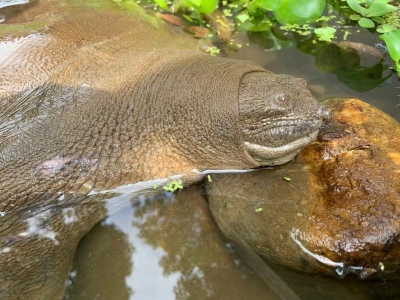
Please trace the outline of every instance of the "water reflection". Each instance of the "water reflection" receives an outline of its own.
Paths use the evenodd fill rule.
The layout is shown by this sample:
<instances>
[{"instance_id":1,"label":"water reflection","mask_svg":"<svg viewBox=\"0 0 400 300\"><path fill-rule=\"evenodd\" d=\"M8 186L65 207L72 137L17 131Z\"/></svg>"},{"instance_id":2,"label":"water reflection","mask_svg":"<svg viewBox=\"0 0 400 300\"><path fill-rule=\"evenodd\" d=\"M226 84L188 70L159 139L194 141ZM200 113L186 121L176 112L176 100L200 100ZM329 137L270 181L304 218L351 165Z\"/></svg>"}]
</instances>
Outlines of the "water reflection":
<instances>
[{"instance_id":1,"label":"water reflection","mask_svg":"<svg viewBox=\"0 0 400 300\"><path fill-rule=\"evenodd\" d=\"M29 3L29 0L5 0L0 2L0 8L2 8L10 6L19 5Z\"/></svg>"},{"instance_id":2,"label":"water reflection","mask_svg":"<svg viewBox=\"0 0 400 300\"><path fill-rule=\"evenodd\" d=\"M70 273L70 278L67 284L68 290L65 299L128 299L133 295L133 291L126 283L126 279L135 267L131 259L132 254L136 252L136 248L131 245L127 234L121 230L119 226L115 224L108 224L104 221L102 224L95 227L92 232L82 242L85 246L86 252L76 258L75 264L81 267L77 269L75 266ZM101 293L97 292L101 287Z\"/></svg>"},{"instance_id":3,"label":"water reflection","mask_svg":"<svg viewBox=\"0 0 400 300\"><path fill-rule=\"evenodd\" d=\"M83 239L78 248L72 274L74 274L65 299L177 299L277 299L276 295L247 267L233 251L231 246L222 237L212 219L205 199L197 189L178 193L176 197L158 196L138 203L129 208L108 217ZM101 283L108 277L106 284ZM119 265L124 267L117 269Z\"/></svg>"}]
</instances>

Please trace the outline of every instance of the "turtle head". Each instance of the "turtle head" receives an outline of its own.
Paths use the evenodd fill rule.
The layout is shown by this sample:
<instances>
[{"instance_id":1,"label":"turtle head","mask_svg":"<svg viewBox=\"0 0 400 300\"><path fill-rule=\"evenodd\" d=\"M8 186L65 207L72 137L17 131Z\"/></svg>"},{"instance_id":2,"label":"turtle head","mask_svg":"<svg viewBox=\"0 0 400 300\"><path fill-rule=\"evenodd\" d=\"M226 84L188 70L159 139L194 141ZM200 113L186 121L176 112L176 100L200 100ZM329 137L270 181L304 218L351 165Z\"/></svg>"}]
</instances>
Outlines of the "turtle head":
<instances>
[{"instance_id":1,"label":"turtle head","mask_svg":"<svg viewBox=\"0 0 400 300\"><path fill-rule=\"evenodd\" d=\"M239 99L240 124L246 149L251 156L262 165L277 165L285 163L293 159L298 152L314 140L317 136L319 128L330 115L329 110L322 106L311 94L307 88L305 80L287 75L280 75L268 72L252 72L243 76L240 83Z\"/></svg>"}]
</instances>

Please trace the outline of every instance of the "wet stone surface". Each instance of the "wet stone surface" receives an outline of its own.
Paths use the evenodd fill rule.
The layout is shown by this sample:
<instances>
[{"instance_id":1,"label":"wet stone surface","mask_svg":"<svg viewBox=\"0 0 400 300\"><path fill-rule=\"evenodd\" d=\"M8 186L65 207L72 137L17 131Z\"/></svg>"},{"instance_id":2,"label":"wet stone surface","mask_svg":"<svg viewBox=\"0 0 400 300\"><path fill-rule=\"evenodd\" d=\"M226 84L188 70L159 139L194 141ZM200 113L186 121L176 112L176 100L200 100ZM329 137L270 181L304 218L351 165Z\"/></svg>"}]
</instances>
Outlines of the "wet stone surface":
<instances>
[{"instance_id":1,"label":"wet stone surface","mask_svg":"<svg viewBox=\"0 0 400 300\"><path fill-rule=\"evenodd\" d=\"M216 176L208 187L211 210L220 228L233 241L245 241L258 253L269 261L294 269L310 273L330 274L342 277L355 272L361 279L376 273L383 276L399 269L398 261L400 256L400 224L399 220L400 202L400 127L398 122L370 105L356 99L328 99L325 103L333 111L333 117L326 127L321 130L318 140L303 150L295 161L280 167L245 174Z\"/></svg>"}]
</instances>

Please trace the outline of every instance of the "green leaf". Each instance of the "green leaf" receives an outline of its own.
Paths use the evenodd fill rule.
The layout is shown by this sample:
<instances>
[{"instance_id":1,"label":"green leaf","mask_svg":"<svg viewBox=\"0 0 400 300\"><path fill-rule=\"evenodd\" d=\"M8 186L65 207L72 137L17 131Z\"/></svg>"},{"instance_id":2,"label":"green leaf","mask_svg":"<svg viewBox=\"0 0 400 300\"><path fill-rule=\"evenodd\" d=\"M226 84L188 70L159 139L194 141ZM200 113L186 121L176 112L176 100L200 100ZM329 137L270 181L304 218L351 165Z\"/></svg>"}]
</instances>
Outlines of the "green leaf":
<instances>
[{"instance_id":1,"label":"green leaf","mask_svg":"<svg viewBox=\"0 0 400 300\"><path fill-rule=\"evenodd\" d=\"M291 181L291 178L289 177L285 177L283 178L287 181Z\"/></svg>"},{"instance_id":2,"label":"green leaf","mask_svg":"<svg viewBox=\"0 0 400 300\"><path fill-rule=\"evenodd\" d=\"M393 60L398 63L400 59L400 29L396 29L386 33L380 36L381 39L385 42L388 49L390 55Z\"/></svg>"},{"instance_id":3,"label":"green leaf","mask_svg":"<svg viewBox=\"0 0 400 300\"><path fill-rule=\"evenodd\" d=\"M331 42L331 41L334 37L334 33L336 32L336 29L332 27L324 27L326 28L321 28L315 29L315 33L318 37L319 39L324 41Z\"/></svg>"},{"instance_id":4,"label":"green leaf","mask_svg":"<svg viewBox=\"0 0 400 300\"><path fill-rule=\"evenodd\" d=\"M259 208L258 209L257 207L256 212L260 212L264 209L261 207Z\"/></svg>"},{"instance_id":5,"label":"green leaf","mask_svg":"<svg viewBox=\"0 0 400 300\"><path fill-rule=\"evenodd\" d=\"M375 1L366 11L366 14L363 16L370 17L376 17L385 15L395 10L397 10L397 8L391 5L385 4L384 3Z\"/></svg>"},{"instance_id":6,"label":"green leaf","mask_svg":"<svg viewBox=\"0 0 400 300\"><path fill-rule=\"evenodd\" d=\"M260 8L269 11L273 11L277 9L281 6L282 0L254 0L249 4L248 9L250 11L257 9L255 8Z\"/></svg>"},{"instance_id":7,"label":"green leaf","mask_svg":"<svg viewBox=\"0 0 400 300\"><path fill-rule=\"evenodd\" d=\"M353 20L358 20L362 17L361 16L357 14L352 14L354 15L350 15L350 19Z\"/></svg>"},{"instance_id":8,"label":"green leaf","mask_svg":"<svg viewBox=\"0 0 400 300\"><path fill-rule=\"evenodd\" d=\"M308 22L315 22L322 14L326 1L324 0L283 0L279 9L275 10L274 13L276 19L279 23L283 25L288 24L297 24L302 25Z\"/></svg>"},{"instance_id":9,"label":"green leaf","mask_svg":"<svg viewBox=\"0 0 400 300\"><path fill-rule=\"evenodd\" d=\"M358 23L361 27L368 28L373 28L375 27L375 23L371 20L367 18L363 18L365 17L361 18L358 22Z\"/></svg>"},{"instance_id":10,"label":"green leaf","mask_svg":"<svg viewBox=\"0 0 400 300\"><path fill-rule=\"evenodd\" d=\"M383 32L381 33L386 33L391 31L395 29L390 25L388 24L384 24L380 26L382 27L381 28Z\"/></svg>"},{"instance_id":11,"label":"green leaf","mask_svg":"<svg viewBox=\"0 0 400 300\"><path fill-rule=\"evenodd\" d=\"M366 9L361 6L356 0L347 0L347 3L352 10L362 15L363 16L365 16L366 12Z\"/></svg>"},{"instance_id":12,"label":"green leaf","mask_svg":"<svg viewBox=\"0 0 400 300\"><path fill-rule=\"evenodd\" d=\"M319 28L315 29L315 33L318 35L331 34L337 31L335 30L337 29L335 29L331 27L327 27L325 28Z\"/></svg>"},{"instance_id":13,"label":"green leaf","mask_svg":"<svg viewBox=\"0 0 400 300\"><path fill-rule=\"evenodd\" d=\"M218 0L203 0L200 5L199 8L199 12L202 13L208 14L214 12L214 11L217 7Z\"/></svg>"},{"instance_id":14,"label":"green leaf","mask_svg":"<svg viewBox=\"0 0 400 300\"><path fill-rule=\"evenodd\" d=\"M211 175L208 175L207 178L209 182L213 182L212 181Z\"/></svg>"},{"instance_id":15,"label":"green leaf","mask_svg":"<svg viewBox=\"0 0 400 300\"><path fill-rule=\"evenodd\" d=\"M383 33L382 34L386 32L381 28L380 27L375 30L379 33Z\"/></svg>"},{"instance_id":16,"label":"green leaf","mask_svg":"<svg viewBox=\"0 0 400 300\"><path fill-rule=\"evenodd\" d=\"M188 2L193 5L187 5L189 6L198 8L199 7L200 7L203 1L201 0L187 0L187 2Z\"/></svg>"},{"instance_id":17,"label":"green leaf","mask_svg":"<svg viewBox=\"0 0 400 300\"><path fill-rule=\"evenodd\" d=\"M240 23L244 23L245 22L249 19L249 17L248 13L244 12L242 13L241 13L236 16L236 20L240 22Z\"/></svg>"},{"instance_id":18,"label":"green leaf","mask_svg":"<svg viewBox=\"0 0 400 300\"><path fill-rule=\"evenodd\" d=\"M387 22L382 18L378 17L372 17L372 20L377 23L383 24Z\"/></svg>"},{"instance_id":19,"label":"green leaf","mask_svg":"<svg viewBox=\"0 0 400 300\"><path fill-rule=\"evenodd\" d=\"M168 6L165 1L166 0L154 0L156 4L160 6L163 10L169 10Z\"/></svg>"}]
</instances>

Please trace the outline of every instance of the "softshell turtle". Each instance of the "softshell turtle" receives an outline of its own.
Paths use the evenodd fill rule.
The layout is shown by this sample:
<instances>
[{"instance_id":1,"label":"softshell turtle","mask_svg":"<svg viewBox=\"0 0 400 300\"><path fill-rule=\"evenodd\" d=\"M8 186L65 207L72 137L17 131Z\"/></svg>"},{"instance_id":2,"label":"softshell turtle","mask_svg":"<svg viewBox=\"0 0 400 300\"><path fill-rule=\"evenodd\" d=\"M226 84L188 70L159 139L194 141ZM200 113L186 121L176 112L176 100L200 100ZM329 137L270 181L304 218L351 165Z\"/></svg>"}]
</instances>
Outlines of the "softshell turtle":
<instances>
[{"instance_id":1,"label":"softshell turtle","mask_svg":"<svg viewBox=\"0 0 400 300\"><path fill-rule=\"evenodd\" d=\"M208 185L208 197L212 213L222 231L233 241L247 244L267 260L303 272L344 276L349 273L356 273L359 277L364 278L379 271L391 272L399 270L400 245L400 126L398 122L379 110L357 99L346 99L335 98L325 101L325 105L331 108L332 117L320 132L317 140L301 151L294 161L271 170L265 170L239 175L219 175L213 177L213 182Z\"/></svg>"},{"instance_id":2,"label":"softshell turtle","mask_svg":"<svg viewBox=\"0 0 400 300\"><path fill-rule=\"evenodd\" d=\"M318 129L329 113L312 97L303 80L272 73L250 62L212 57L195 51L196 43L185 36L171 31L164 25L137 8L134 18L115 8L107 11L90 8L62 5L53 7L60 12L53 14L47 26L31 34L21 33L7 36L7 25L0 34L5 38L2 45L10 46L1 60L0 77L0 278L0 299L56 299L61 298L76 246L82 236L106 215L148 188L163 192L162 185L179 178L185 185L201 180L206 169L247 169L265 165L274 165L287 162L316 137ZM46 18L48 11L40 11L40 6L48 1L39 1L33 20Z\"/></svg>"}]
</instances>

